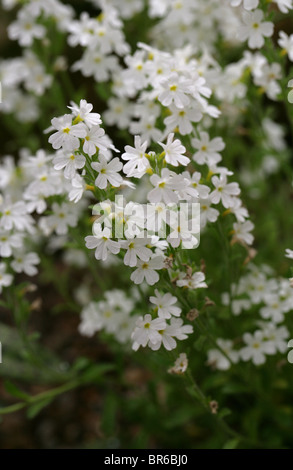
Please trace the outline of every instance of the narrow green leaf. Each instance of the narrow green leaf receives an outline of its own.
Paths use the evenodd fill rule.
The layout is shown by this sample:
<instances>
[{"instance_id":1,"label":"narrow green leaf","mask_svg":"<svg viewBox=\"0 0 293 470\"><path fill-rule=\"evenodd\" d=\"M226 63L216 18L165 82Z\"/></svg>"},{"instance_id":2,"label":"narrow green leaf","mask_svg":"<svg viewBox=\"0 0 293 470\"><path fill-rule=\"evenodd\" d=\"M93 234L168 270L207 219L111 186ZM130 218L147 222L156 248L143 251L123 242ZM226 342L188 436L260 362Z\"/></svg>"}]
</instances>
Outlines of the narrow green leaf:
<instances>
[{"instance_id":1,"label":"narrow green leaf","mask_svg":"<svg viewBox=\"0 0 293 470\"><path fill-rule=\"evenodd\" d=\"M7 392L14 397L26 400L29 398L29 395L19 389L16 385L11 382L7 380L4 382L4 386Z\"/></svg>"},{"instance_id":2,"label":"narrow green leaf","mask_svg":"<svg viewBox=\"0 0 293 470\"><path fill-rule=\"evenodd\" d=\"M48 397L50 398L46 398L30 406L29 407L27 410L27 417L30 419L32 419L39 414L40 411L51 403L54 397Z\"/></svg>"}]
</instances>

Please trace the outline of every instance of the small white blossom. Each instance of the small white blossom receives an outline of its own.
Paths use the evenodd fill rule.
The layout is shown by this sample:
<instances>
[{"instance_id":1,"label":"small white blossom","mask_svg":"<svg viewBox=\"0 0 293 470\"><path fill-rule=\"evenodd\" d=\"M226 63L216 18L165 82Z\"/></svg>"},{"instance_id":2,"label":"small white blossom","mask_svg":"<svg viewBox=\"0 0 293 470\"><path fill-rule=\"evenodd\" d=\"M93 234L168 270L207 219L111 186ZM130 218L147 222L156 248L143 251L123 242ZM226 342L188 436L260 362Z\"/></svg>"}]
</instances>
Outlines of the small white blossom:
<instances>
[{"instance_id":1,"label":"small white blossom","mask_svg":"<svg viewBox=\"0 0 293 470\"><path fill-rule=\"evenodd\" d=\"M179 317L181 313L181 309L180 308L175 306L176 302L177 302L177 298L173 296L169 293L162 295L160 293L156 288L155 291L155 296L151 296L149 300L153 304L157 307L158 311L158 316L162 318L169 319L173 315L177 317Z\"/></svg>"},{"instance_id":2,"label":"small white blossom","mask_svg":"<svg viewBox=\"0 0 293 470\"><path fill-rule=\"evenodd\" d=\"M253 49L256 48L261 48L264 44L264 37L272 37L274 29L274 23L266 21L262 21L264 16L263 11L258 9L252 12L246 11L242 14L244 24L240 27L238 32L238 36L241 41L245 41L248 40L248 46Z\"/></svg>"},{"instance_id":3,"label":"small white blossom","mask_svg":"<svg viewBox=\"0 0 293 470\"><path fill-rule=\"evenodd\" d=\"M160 336L159 331L166 327L166 323L164 319L158 318L153 320L150 314L148 314L143 317L139 317L139 318L136 322L136 326L131 336L131 338L133 341L132 349L137 350L141 346L146 347L149 341L155 343L161 339Z\"/></svg>"},{"instance_id":4,"label":"small white blossom","mask_svg":"<svg viewBox=\"0 0 293 470\"><path fill-rule=\"evenodd\" d=\"M99 157L99 162L92 162L91 166L94 170L98 172L99 174L95 181L96 186L101 189L106 189L108 182L114 187L119 187L123 181L122 177L119 173L124 165L122 163L117 156L108 163L104 155L100 154Z\"/></svg>"},{"instance_id":5,"label":"small white blossom","mask_svg":"<svg viewBox=\"0 0 293 470\"><path fill-rule=\"evenodd\" d=\"M105 261L107 258L110 251L113 254L118 254L120 250L120 244L117 242L111 239L111 230L106 226L103 230L99 223L94 223L93 228L93 236L89 236L85 237L86 247L90 249L95 249L95 257L97 260L101 260Z\"/></svg>"},{"instance_id":6,"label":"small white blossom","mask_svg":"<svg viewBox=\"0 0 293 470\"><path fill-rule=\"evenodd\" d=\"M137 262L137 268L131 275L131 280L136 284L141 284L145 279L148 285L153 285L159 281L159 275L156 270L160 270L164 267L163 256L155 256L146 262L138 259Z\"/></svg>"},{"instance_id":7,"label":"small white blossom","mask_svg":"<svg viewBox=\"0 0 293 470\"><path fill-rule=\"evenodd\" d=\"M179 279L176 283L178 287L184 287L192 289L202 288L206 288L208 287L205 281L205 277L204 273L200 272L195 272L191 277L187 277L183 279Z\"/></svg>"},{"instance_id":8,"label":"small white blossom","mask_svg":"<svg viewBox=\"0 0 293 470\"><path fill-rule=\"evenodd\" d=\"M0 263L0 294L2 293L3 287L6 287L11 285L13 280L13 276L11 274L7 274L6 271L6 266L4 263Z\"/></svg>"},{"instance_id":9,"label":"small white blossom","mask_svg":"<svg viewBox=\"0 0 293 470\"><path fill-rule=\"evenodd\" d=\"M186 166L190 162L189 158L183 155L186 151L186 149L181 143L179 139L177 139L173 141L174 135L174 133L170 133L172 134L169 134L167 139L167 143L165 144L158 142L162 147L164 150L164 157L167 163L176 167L180 164Z\"/></svg>"}]
</instances>

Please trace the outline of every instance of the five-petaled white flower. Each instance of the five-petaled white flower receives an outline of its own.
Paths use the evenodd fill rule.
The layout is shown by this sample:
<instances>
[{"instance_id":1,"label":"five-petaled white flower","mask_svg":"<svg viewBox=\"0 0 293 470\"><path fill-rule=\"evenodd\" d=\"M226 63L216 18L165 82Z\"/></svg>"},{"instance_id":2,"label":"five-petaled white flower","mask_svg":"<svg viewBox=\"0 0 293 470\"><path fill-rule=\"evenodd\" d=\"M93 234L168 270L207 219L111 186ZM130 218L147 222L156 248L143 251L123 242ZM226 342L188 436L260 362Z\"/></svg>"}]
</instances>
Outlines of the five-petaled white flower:
<instances>
[{"instance_id":1,"label":"five-petaled white flower","mask_svg":"<svg viewBox=\"0 0 293 470\"><path fill-rule=\"evenodd\" d=\"M64 169L64 175L66 179L73 179L76 175L76 169L82 169L85 165L86 160L84 156L76 153L77 152L68 152L60 150L57 154L53 161L54 169L59 170Z\"/></svg>"},{"instance_id":2,"label":"five-petaled white flower","mask_svg":"<svg viewBox=\"0 0 293 470\"><path fill-rule=\"evenodd\" d=\"M101 260L105 261L108 257L109 251L113 254L118 254L120 250L120 246L119 242L117 242L111 239L111 229L106 226L103 230L101 224L97 223L94 223L93 228L93 236L89 236L85 237L86 247L90 249L95 249L95 257L97 260Z\"/></svg>"},{"instance_id":3,"label":"five-petaled white flower","mask_svg":"<svg viewBox=\"0 0 293 470\"><path fill-rule=\"evenodd\" d=\"M173 315L177 317L179 317L181 312L180 308L175 306L176 302L177 302L177 298L170 293L167 293L163 295L157 290L159 289L155 289L155 296L151 296L150 299L149 299L151 303L155 305L158 310L158 316L162 318L169 319Z\"/></svg>"},{"instance_id":4,"label":"five-petaled white flower","mask_svg":"<svg viewBox=\"0 0 293 470\"><path fill-rule=\"evenodd\" d=\"M131 267L135 267L137 265L138 259L143 260L141 261L147 262L150 258L152 254L152 250L145 245L150 245L151 239L144 236L132 238L121 242L121 246L125 249L127 249L126 253L124 257L124 264ZM144 232L141 233L144 234Z\"/></svg>"},{"instance_id":5,"label":"five-petaled white flower","mask_svg":"<svg viewBox=\"0 0 293 470\"><path fill-rule=\"evenodd\" d=\"M138 259L137 262L137 268L131 275L131 280L136 284L141 284L145 279L148 285L153 285L159 281L159 274L156 272L164 267L164 258L161 256L155 256L146 262Z\"/></svg>"},{"instance_id":6,"label":"five-petaled white flower","mask_svg":"<svg viewBox=\"0 0 293 470\"><path fill-rule=\"evenodd\" d=\"M123 180L122 176L119 173L124 165L122 163L117 156L108 163L104 155L100 154L99 157L99 162L92 162L91 167L99 173L99 174L95 181L96 186L101 189L106 189L108 181L113 187L118 187L122 184Z\"/></svg>"},{"instance_id":7,"label":"five-petaled white flower","mask_svg":"<svg viewBox=\"0 0 293 470\"><path fill-rule=\"evenodd\" d=\"M216 189L210 194L210 200L213 204L217 204L221 201L225 208L229 208L234 206L234 197L240 195L240 189L238 183L234 182L230 183L227 183L227 178L225 174L221 174L220 177L216 176L212 176L212 182Z\"/></svg>"},{"instance_id":8,"label":"five-petaled white flower","mask_svg":"<svg viewBox=\"0 0 293 470\"><path fill-rule=\"evenodd\" d=\"M186 166L190 162L189 158L183 155L186 151L186 149L181 143L179 139L177 139L173 141L174 135L174 133L170 133L172 134L169 134L167 139L167 143L165 144L158 142L162 147L164 150L163 154L167 163L176 167L180 164Z\"/></svg>"},{"instance_id":9,"label":"five-petaled white flower","mask_svg":"<svg viewBox=\"0 0 293 470\"><path fill-rule=\"evenodd\" d=\"M80 144L79 138L85 138L87 133L85 125L83 123L79 123L74 125L72 123L72 116L68 114L58 118L54 117L51 121L52 125L57 131L49 137L49 143L51 143L53 148L56 150L62 147L69 151L74 149L79 148Z\"/></svg>"},{"instance_id":10,"label":"five-petaled white flower","mask_svg":"<svg viewBox=\"0 0 293 470\"><path fill-rule=\"evenodd\" d=\"M131 336L133 343L132 348L136 351L141 346L146 347L149 341L155 343L161 340L159 332L160 331L166 328L166 323L164 319L158 318L153 320L150 314L146 314L144 317L140 316L136 322L136 326Z\"/></svg>"},{"instance_id":11,"label":"five-petaled white flower","mask_svg":"<svg viewBox=\"0 0 293 470\"><path fill-rule=\"evenodd\" d=\"M248 46L253 49L257 48L261 48L264 44L264 37L272 37L274 29L274 24L271 22L263 21L264 14L262 10L259 9L252 12L248 11L243 12L243 20L244 24L240 26L238 32L238 36L241 41L244 41L248 40Z\"/></svg>"},{"instance_id":12,"label":"five-petaled white flower","mask_svg":"<svg viewBox=\"0 0 293 470\"><path fill-rule=\"evenodd\" d=\"M129 177L135 177L139 178L143 176L145 172L150 166L149 161L146 155L147 141L142 142L141 137L136 135L134 138L134 147L128 146L130 145L125 146L125 151L122 155L122 159L127 161L123 168L124 173Z\"/></svg>"}]
</instances>

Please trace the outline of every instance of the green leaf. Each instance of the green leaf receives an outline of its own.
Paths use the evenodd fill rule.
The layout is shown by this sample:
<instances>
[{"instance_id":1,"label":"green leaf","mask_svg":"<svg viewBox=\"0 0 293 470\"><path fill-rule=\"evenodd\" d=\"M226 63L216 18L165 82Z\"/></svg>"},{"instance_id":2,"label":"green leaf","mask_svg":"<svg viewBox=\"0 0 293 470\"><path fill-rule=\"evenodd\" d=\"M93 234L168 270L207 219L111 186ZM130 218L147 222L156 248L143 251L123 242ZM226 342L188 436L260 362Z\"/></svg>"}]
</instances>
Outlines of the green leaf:
<instances>
[{"instance_id":1,"label":"green leaf","mask_svg":"<svg viewBox=\"0 0 293 470\"><path fill-rule=\"evenodd\" d=\"M90 366L91 362L88 358L84 357L81 357L77 359L73 365L72 369L75 371L80 371Z\"/></svg>"},{"instance_id":2,"label":"green leaf","mask_svg":"<svg viewBox=\"0 0 293 470\"><path fill-rule=\"evenodd\" d=\"M221 418L221 419L231 414L231 410L227 408L224 408L220 410L218 414L219 418Z\"/></svg>"},{"instance_id":3,"label":"green leaf","mask_svg":"<svg viewBox=\"0 0 293 470\"><path fill-rule=\"evenodd\" d=\"M236 449L239 443L239 439L235 438L233 439L231 439L227 441L223 447L223 449Z\"/></svg>"},{"instance_id":4,"label":"green leaf","mask_svg":"<svg viewBox=\"0 0 293 470\"><path fill-rule=\"evenodd\" d=\"M54 398L55 397L48 397L50 398L46 398L30 406L27 410L27 417L30 419L34 418L40 411L51 403Z\"/></svg>"},{"instance_id":5,"label":"green leaf","mask_svg":"<svg viewBox=\"0 0 293 470\"><path fill-rule=\"evenodd\" d=\"M7 392L14 397L19 398L23 400L27 400L29 397L30 399L29 395L22 391L18 389L18 387L10 381L6 380L4 383L4 386Z\"/></svg>"},{"instance_id":6,"label":"green leaf","mask_svg":"<svg viewBox=\"0 0 293 470\"><path fill-rule=\"evenodd\" d=\"M81 378L81 383L93 383L101 379L102 376L107 372L112 370L116 368L117 367L113 364L103 364L99 365L94 365L90 366L87 370L85 370Z\"/></svg>"}]
</instances>

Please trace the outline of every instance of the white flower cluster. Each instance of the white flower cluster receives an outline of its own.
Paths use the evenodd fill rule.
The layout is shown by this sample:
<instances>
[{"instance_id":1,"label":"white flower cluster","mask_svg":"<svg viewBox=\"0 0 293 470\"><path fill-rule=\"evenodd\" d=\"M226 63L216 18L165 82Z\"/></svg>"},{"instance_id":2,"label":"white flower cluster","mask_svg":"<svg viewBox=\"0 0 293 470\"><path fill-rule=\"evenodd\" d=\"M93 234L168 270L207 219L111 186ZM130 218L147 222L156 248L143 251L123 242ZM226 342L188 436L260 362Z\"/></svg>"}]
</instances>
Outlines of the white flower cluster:
<instances>
[{"instance_id":1,"label":"white flower cluster","mask_svg":"<svg viewBox=\"0 0 293 470\"><path fill-rule=\"evenodd\" d=\"M114 290L110 290L105 293L105 300L96 302L92 302L83 309L81 315L81 322L79 326L79 331L82 335L89 336L93 336L97 331L104 330L108 333L114 335L117 340L122 343L129 341L130 337L137 319L137 316L131 316L135 303L132 299L127 296L124 291L116 289Z\"/></svg>"},{"instance_id":2,"label":"white flower cluster","mask_svg":"<svg viewBox=\"0 0 293 470\"><path fill-rule=\"evenodd\" d=\"M238 362L240 360L246 361L250 360L256 365L263 364L266 360L266 355L273 355L279 352L284 353L287 349L287 340L289 336L289 332L285 325L280 325L285 319L285 315L293 311L293 291L289 280L283 278L277 279L272 277L272 272L268 266L257 267L250 263L248 274L240 278L238 284L232 284L232 297L230 298L228 293L222 294L222 301L230 310L232 314L237 316L246 311L250 311L257 306L261 320L257 321L259 328L253 333L244 333L242 338L244 345L241 349L233 349L233 342L229 340L218 340L218 344L225 354L217 350L211 350L208 354L208 363L219 369L228 369L232 363Z\"/></svg>"},{"instance_id":3,"label":"white flower cluster","mask_svg":"<svg viewBox=\"0 0 293 470\"><path fill-rule=\"evenodd\" d=\"M104 82L112 79L120 69L119 61L117 56L123 56L129 52L130 46L126 43L122 29L123 24L118 14L117 9L106 0L97 1L97 6L101 9L101 13L96 18L92 18L85 12L82 13L80 19L74 21L67 25L68 37L68 42L71 47L75 47L79 45L85 48L82 58L72 65L72 71L80 71L86 77L93 76L96 82Z\"/></svg>"},{"instance_id":4,"label":"white flower cluster","mask_svg":"<svg viewBox=\"0 0 293 470\"><path fill-rule=\"evenodd\" d=\"M39 115L39 111L37 97L42 96L51 85L52 81L52 76L47 73L43 64L35 54L29 49L25 49L22 57L0 61L0 79L2 86L3 102L1 105L1 111L9 114L14 113L14 115L20 122L30 122L36 120Z\"/></svg>"},{"instance_id":5,"label":"white flower cluster","mask_svg":"<svg viewBox=\"0 0 293 470\"><path fill-rule=\"evenodd\" d=\"M168 135L166 144L158 143L164 150L160 155L153 152L147 153L147 142L142 142L140 135L135 137L135 147L126 146L121 158L127 161L124 166L118 157L112 158L112 150L117 151L100 126L101 122L100 115L92 112L93 106L82 99L80 104L71 106L72 113L59 118L53 118L51 130L57 131L50 136L49 141L57 152L57 156L53 160L55 170L64 170L64 177L71 181L73 188L69 193L70 200L79 201L86 186L82 177L90 184L93 191L119 189L121 185L136 186L130 181L124 181L120 173L122 168L127 177L141 178L146 174L154 188L147 192L147 200L152 204L147 206L147 213L143 211L144 207L134 203L114 203L107 199L101 201L100 208L106 213L107 217L98 218L93 225L93 235L86 237L86 246L90 249L95 249L95 259L106 261L109 253L118 254L125 249L124 265L138 268L130 275L134 283L140 284L145 280L151 286L160 280L157 271L164 268L164 252L169 246L174 247L193 248L199 245L200 217L188 208L180 212L166 209L180 203L200 203L204 213L201 223L202 228L209 222L215 222L220 211L211 208L211 204L220 204L235 216L237 221L233 226L234 240L249 245L254 240L250 232L254 225L247 219L248 214L238 197L240 190L237 183L229 183L227 179L228 169L218 168L217 163L221 157L218 152L225 146L220 138L214 138L209 143L207 133L200 133L202 141L194 139L193 145L199 149L194 155L194 162L208 165L214 175L211 179L212 187L201 183L202 174L196 171L192 173L186 170L181 173L176 173L167 167L183 167L191 161L185 155L186 149L178 139L174 139L174 132ZM162 240L158 237L164 229L165 236ZM116 227L114 235L111 227L115 222ZM117 232L117 225L124 229ZM45 224L51 223L47 217Z\"/></svg>"},{"instance_id":6,"label":"white flower cluster","mask_svg":"<svg viewBox=\"0 0 293 470\"><path fill-rule=\"evenodd\" d=\"M117 96L108 101L109 109L104 115L105 122L111 125L116 124L121 128L128 128L132 134L139 134L143 141L154 142L164 138L176 128L182 136L193 132L193 123L199 123L205 115L216 118L221 114L215 106L210 105L207 100L211 95L211 91L206 84L206 80L200 72L197 61L192 58L193 52L192 48L178 50L173 54L162 51L139 42L139 49L132 56L128 55L125 58L126 68L119 73L114 82L113 91ZM161 131L161 119L163 114L168 114L164 120L165 129ZM135 106L130 100L136 95L136 102Z\"/></svg>"},{"instance_id":7,"label":"white flower cluster","mask_svg":"<svg viewBox=\"0 0 293 470\"><path fill-rule=\"evenodd\" d=\"M131 269L130 280L141 288L155 285L164 278L182 291L207 288L205 273L192 261L188 267L178 256L179 250L198 247L199 235L222 216L228 217L230 227L226 234L232 245L237 242L246 248L253 243L253 224L240 198L240 186L229 178L234 174L220 163L226 144L219 135L221 127L232 121L241 124L251 91L260 97L264 94L270 100L277 101L282 93L283 70L279 58L286 56L293 61L293 37L280 30L278 44L282 50L273 52L269 59L260 51L245 50L236 63L225 60L225 66L217 63L219 37L228 44L260 50L274 32L274 26L262 9L259 0L147 0L90 0L100 13L94 19L85 11L75 20L73 8L56 0L35 0L23 3L18 0L2 0L3 6L8 9L19 6L16 20L8 28L8 36L25 48L22 57L1 61L0 78L5 99L1 106L4 113L12 113L22 122L36 120L39 115L38 100L53 86L54 68L47 59L41 62L38 46L49 47L48 28L53 24L72 48L83 47L83 56L70 69L112 88L102 120L135 137L134 144L125 146L120 157L113 155L119 152L103 129L101 117L85 99L69 105L70 113L52 119L49 140L55 153L48 155L43 149L32 155L24 149L17 167L9 156L0 165L0 254L4 260L0 264L0 291L12 283L12 271L35 275L40 258L30 247L49 236L52 249L62 248L90 202L98 202L93 211L93 234L85 237L85 247L94 251L95 259L106 262L114 258ZM104 300L90 303L83 309L80 333L90 336L102 328L123 343L131 339L134 351L141 347L173 349L194 330L192 326L183 324L180 308L175 305L177 298L170 293L162 293L159 285L150 301L154 308L143 316L133 315L137 304L121 291L106 291ZM235 316L258 304L262 321L257 332L243 334L244 348L236 350L230 340L218 339L219 351L209 351L208 362L223 370L240 359L262 364L266 355L284 351L287 329L280 325L293 302L289 280L268 279L265 270L254 268L232 288L233 298L222 298ZM286 149L283 129L266 116L262 122L264 158L256 178L264 177L279 167L270 151L277 153ZM151 29L152 45L139 43L132 53L125 39L122 19L129 19L146 8L157 25ZM292 0L275 0L282 14L293 8ZM200 204L200 219L191 212L190 205ZM117 193L127 196L127 202L114 200ZM187 205L177 218L179 204Z\"/></svg>"},{"instance_id":8,"label":"white flower cluster","mask_svg":"<svg viewBox=\"0 0 293 470\"><path fill-rule=\"evenodd\" d=\"M0 60L0 81L2 85L3 103L1 103L1 112L12 114L18 120L22 122L32 122L37 120L40 114L39 104L36 97L42 96L45 92L52 84L53 78L52 74L53 70L49 72L44 64L31 49L35 41L43 41L42 47L48 48L50 44L48 37L47 25L51 23L60 31L64 32L67 25L71 23L74 13L73 8L57 0L36 0L29 2L21 2L17 0L2 0L3 8L10 9L17 5L21 6L17 13L17 19L10 24L7 30L9 39L18 41L19 45L24 48L23 56L12 59Z\"/></svg>"},{"instance_id":9,"label":"white flower cluster","mask_svg":"<svg viewBox=\"0 0 293 470\"><path fill-rule=\"evenodd\" d=\"M177 298L168 293L163 295L156 289L155 296L151 296L149 299L153 307L152 314L147 314L142 317L132 313L135 309L135 302L122 291L116 289L105 293L106 300L91 303L83 308L81 315L81 322L79 326L79 330L82 335L88 336L92 336L98 331L103 330L108 333L114 335L118 342L125 343L131 340L133 350L138 350L140 346L144 347L148 346L153 350L157 350L162 346L169 351L177 347L176 340L185 340L193 331L192 325L184 325L181 317L180 319L181 309L176 306Z\"/></svg>"}]
</instances>

